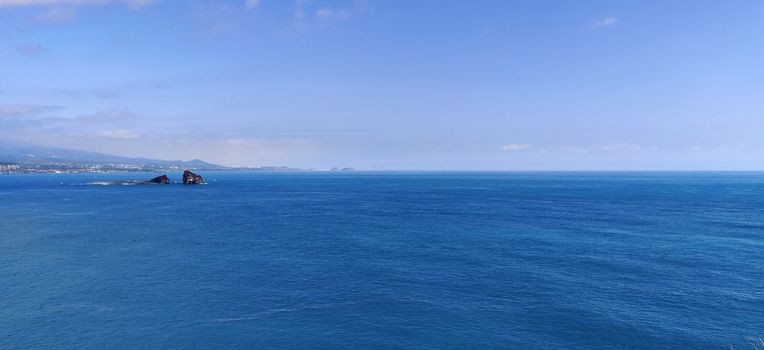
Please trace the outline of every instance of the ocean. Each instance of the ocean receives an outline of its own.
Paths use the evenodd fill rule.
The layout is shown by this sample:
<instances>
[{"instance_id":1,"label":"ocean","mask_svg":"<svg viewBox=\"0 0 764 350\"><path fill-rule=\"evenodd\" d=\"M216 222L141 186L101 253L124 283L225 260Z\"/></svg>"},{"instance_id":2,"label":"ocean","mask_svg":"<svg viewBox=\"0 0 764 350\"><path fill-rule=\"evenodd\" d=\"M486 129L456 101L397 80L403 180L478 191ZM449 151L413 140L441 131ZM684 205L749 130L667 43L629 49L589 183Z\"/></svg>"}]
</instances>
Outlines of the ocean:
<instances>
[{"instance_id":1,"label":"ocean","mask_svg":"<svg viewBox=\"0 0 764 350\"><path fill-rule=\"evenodd\" d=\"M83 186L84 182L151 178L160 174L90 174L0 175L0 349L625 349L750 349L764 337L764 173L708 172L291 172L201 172L208 185Z\"/></svg>"}]
</instances>

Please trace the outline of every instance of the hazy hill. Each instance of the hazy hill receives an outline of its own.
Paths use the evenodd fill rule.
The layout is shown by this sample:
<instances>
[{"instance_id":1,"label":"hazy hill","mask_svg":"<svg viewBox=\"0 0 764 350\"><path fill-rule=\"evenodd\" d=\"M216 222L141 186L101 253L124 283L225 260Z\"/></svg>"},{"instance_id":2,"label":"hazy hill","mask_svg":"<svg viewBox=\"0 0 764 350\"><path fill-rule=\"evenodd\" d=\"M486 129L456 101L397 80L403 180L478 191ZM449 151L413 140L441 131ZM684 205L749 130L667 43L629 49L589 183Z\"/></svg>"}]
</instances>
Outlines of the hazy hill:
<instances>
[{"instance_id":1,"label":"hazy hill","mask_svg":"<svg viewBox=\"0 0 764 350\"><path fill-rule=\"evenodd\" d=\"M88 151L44 147L31 145L21 145L5 143L0 143L0 162L8 162L30 164L39 164L62 163L86 165L105 164L117 163L166 168L176 167L181 168L206 169L225 169L226 167L219 165L209 163L196 159L187 161L175 160L159 160L155 159L126 157Z\"/></svg>"}]
</instances>

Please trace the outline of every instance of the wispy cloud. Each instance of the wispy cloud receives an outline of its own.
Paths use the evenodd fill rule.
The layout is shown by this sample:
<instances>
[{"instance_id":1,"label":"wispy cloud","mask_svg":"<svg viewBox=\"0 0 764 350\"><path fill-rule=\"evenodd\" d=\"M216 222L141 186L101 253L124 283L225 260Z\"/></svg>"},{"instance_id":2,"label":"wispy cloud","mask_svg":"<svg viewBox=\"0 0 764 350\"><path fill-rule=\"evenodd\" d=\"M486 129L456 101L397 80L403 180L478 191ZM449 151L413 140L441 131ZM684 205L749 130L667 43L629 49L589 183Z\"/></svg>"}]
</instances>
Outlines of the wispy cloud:
<instances>
[{"instance_id":1,"label":"wispy cloud","mask_svg":"<svg viewBox=\"0 0 764 350\"><path fill-rule=\"evenodd\" d=\"M24 136L37 135L34 139L43 144L52 133L57 138L66 135L73 137L87 137L103 139L110 139L133 140L138 138L137 134L131 130L125 129L124 126L129 125L132 119L136 117L133 113L125 111L103 111L91 114L68 117L57 115L52 113L63 109L59 106L37 105L0 105L0 140L5 139L19 138Z\"/></svg>"},{"instance_id":2,"label":"wispy cloud","mask_svg":"<svg viewBox=\"0 0 764 350\"><path fill-rule=\"evenodd\" d=\"M197 30L195 34L198 38L208 39L224 33L230 32L239 25L238 16L240 8L229 3L225 2L204 1L194 2L191 8L194 19L197 25Z\"/></svg>"},{"instance_id":3,"label":"wispy cloud","mask_svg":"<svg viewBox=\"0 0 764 350\"><path fill-rule=\"evenodd\" d=\"M9 7L32 6L46 6L69 5L87 5L102 4L110 2L110 0L0 0L0 7Z\"/></svg>"},{"instance_id":4,"label":"wispy cloud","mask_svg":"<svg viewBox=\"0 0 764 350\"><path fill-rule=\"evenodd\" d=\"M305 17L306 17L305 10L306 12L305 8L309 0L295 0L294 18L301 19Z\"/></svg>"},{"instance_id":5,"label":"wispy cloud","mask_svg":"<svg viewBox=\"0 0 764 350\"><path fill-rule=\"evenodd\" d=\"M618 18L614 16L606 16L606 17L596 20L590 24L594 27L603 28L607 27L611 27L617 24L618 22Z\"/></svg>"},{"instance_id":6,"label":"wispy cloud","mask_svg":"<svg viewBox=\"0 0 764 350\"><path fill-rule=\"evenodd\" d=\"M47 51L47 48L39 44L29 43L20 45L16 46L16 51L21 54L28 57L35 57Z\"/></svg>"},{"instance_id":7,"label":"wispy cloud","mask_svg":"<svg viewBox=\"0 0 764 350\"><path fill-rule=\"evenodd\" d=\"M127 4L130 8L137 9L157 1L159 0L0 0L0 7L11 7L34 6L67 6L90 5L99 5L119 2Z\"/></svg>"},{"instance_id":8,"label":"wispy cloud","mask_svg":"<svg viewBox=\"0 0 764 350\"><path fill-rule=\"evenodd\" d=\"M26 117L30 116L34 116L59 110L63 107L59 106L51 105L23 105L17 104L15 105L0 105L0 116Z\"/></svg>"},{"instance_id":9,"label":"wispy cloud","mask_svg":"<svg viewBox=\"0 0 764 350\"><path fill-rule=\"evenodd\" d=\"M363 0L356 0L350 5L343 7L328 6L314 3L312 0L295 0L294 4L294 17L301 20L312 19L321 22L325 22L335 20L342 20L347 19L354 15L362 13L367 11L369 7L367 2Z\"/></svg>"},{"instance_id":10,"label":"wispy cloud","mask_svg":"<svg viewBox=\"0 0 764 350\"><path fill-rule=\"evenodd\" d=\"M129 120L135 118L135 114L129 112L119 111L103 111L92 114L84 115L80 115L74 119L81 122L90 124L109 123L121 122Z\"/></svg>"},{"instance_id":11,"label":"wispy cloud","mask_svg":"<svg viewBox=\"0 0 764 350\"><path fill-rule=\"evenodd\" d=\"M516 151L526 150L532 148L532 146L528 144L505 144L500 147L499 150L511 152Z\"/></svg>"},{"instance_id":12,"label":"wispy cloud","mask_svg":"<svg viewBox=\"0 0 764 350\"><path fill-rule=\"evenodd\" d=\"M138 10L159 0L0 0L0 9L12 7L47 7L47 9L35 16L35 19L40 22L59 24L71 22L77 19L79 6L105 5L115 3L120 3L125 4L132 10Z\"/></svg>"},{"instance_id":13,"label":"wispy cloud","mask_svg":"<svg viewBox=\"0 0 764 350\"><path fill-rule=\"evenodd\" d=\"M77 17L77 10L73 7L64 7L66 8L53 7L41 13L35 17L38 21L42 22L51 23L66 23L74 21Z\"/></svg>"},{"instance_id":14,"label":"wispy cloud","mask_svg":"<svg viewBox=\"0 0 764 350\"><path fill-rule=\"evenodd\" d=\"M127 129L118 129L112 130L102 131L96 134L99 136L108 138L125 139L137 139L138 135L131 131Z\"/></svg>"},{"instance_id":15,"label":"wispy cloud","mask_svg":"<svg viewBox=\"0 0 764 350\"><path fill-rule=\"evenodd\" d=\"M350 16L350 12L344 9L341 9L325 7L326 8L321 8L316 11L315 16L318 20L340 20L348 18Z\"/></svg>"},{"instance_id":16,"label":"wispy cloud","mask_svg":"<svg viewBox=\"0 0 764 350\"><path fill-rule=\"evenodd\" d=\"M262 0L246 0L245 5L246 8L252 10L250 9L254 9L260 6L262 2Z\"/></svg>"},{"instance_id":17,"label":"wispy cloud","mask_svg":"<svg viewBox=\"0 0 764 350\"><path fill-rule=\"evenodd\" d=\"M128 5L128 7L134 10L136 10L148 5L149 5L158 1L159 0L125 0L125 1Z\"/></svg>"}]
</instances>

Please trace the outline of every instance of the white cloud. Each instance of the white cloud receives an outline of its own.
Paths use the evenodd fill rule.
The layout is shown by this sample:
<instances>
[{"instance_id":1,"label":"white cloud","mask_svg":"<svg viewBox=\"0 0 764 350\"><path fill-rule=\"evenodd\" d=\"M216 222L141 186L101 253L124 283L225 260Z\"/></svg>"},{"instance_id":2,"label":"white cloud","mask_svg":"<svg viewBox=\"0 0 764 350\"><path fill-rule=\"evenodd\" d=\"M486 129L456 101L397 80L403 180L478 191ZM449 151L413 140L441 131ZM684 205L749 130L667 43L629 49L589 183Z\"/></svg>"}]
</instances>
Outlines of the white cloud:
<instances>
[{"instance_id":1,"label":"white cloud","mask_svg":"<svg viewBox=\"0 0 764 350\"><path fill-rule=\"evenodd\" d=\"M252 9L256 8L260 6L262 2L261 0L246 0L246 1L245 5L247 9Z\"/></svg>"},{"instance_id":2,"label":"white cloud","mask_svg":"<svg viewBox=\"0 0 764 350\"><path fill-rule=\"evenodd\" d=\"M502 145L499 149L503 151L508 151L508 152L525 150L528 149L532 148L532 146L528 144L504 144L506 145Z\"/></svg>"},{"instance_id":3,"label":"white cloud","mask_svg":"<svg viewBox=\"0 0 764 350\"><path fill-rule=\"evenodd\" d=\"M618 22L618 18L614 16L607 16L603 18L598 20L597 20L592 23L592 26L597 27L609 27L613 26Z\"/></svg>"},{"instance_id":4,"label":"white cloud","mask_svg":"<svg viewBox=\"0 0 764 350\"><path fill-rule=\"evenodd\" d=\"M343 8L339 7L322 6L311 0L294 0L294 18L301 20L315 20L319 22L323 22L344 20L356 15L367 11L369 7L367 1L363 0L356 0L352 2L352 5L349 5Z\"/></svg>"},{"instance_id":5,"label":"white cloud","mask_svg":"<svg viewBox=\"0 0 764 350\"><path fill-rule=\"evenodd\" d=\"M121 139L134 139L138 138L138 135L129 130L125 129L117 129L115 130L111 130L99 132L97 135L103 137Z\"/></svg>"}]
</instances>

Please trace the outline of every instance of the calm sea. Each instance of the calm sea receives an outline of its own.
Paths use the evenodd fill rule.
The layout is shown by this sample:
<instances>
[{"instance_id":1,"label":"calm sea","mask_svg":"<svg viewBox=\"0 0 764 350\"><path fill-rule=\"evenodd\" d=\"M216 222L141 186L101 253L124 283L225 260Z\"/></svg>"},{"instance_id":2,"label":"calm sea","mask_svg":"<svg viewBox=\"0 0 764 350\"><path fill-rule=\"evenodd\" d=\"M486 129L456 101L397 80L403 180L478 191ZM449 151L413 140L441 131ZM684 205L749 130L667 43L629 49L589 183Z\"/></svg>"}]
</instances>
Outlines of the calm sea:
<instances>
[{"instance_id":1,"label":"calm sea","mask_svg":"<svg viewBox=\"0 0 764 350\"><path fill-rule=\"evenodd\" d=\"M82 182L125 179L147 179L160 174L64 175L0 175L0 349L492 349L731 349L751 349L751 338L764 337L764 173L243 173L207 172L208 185L82 186ZM177 181L181 174L167 174Z\"/></svg>"}]
</instances>

